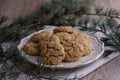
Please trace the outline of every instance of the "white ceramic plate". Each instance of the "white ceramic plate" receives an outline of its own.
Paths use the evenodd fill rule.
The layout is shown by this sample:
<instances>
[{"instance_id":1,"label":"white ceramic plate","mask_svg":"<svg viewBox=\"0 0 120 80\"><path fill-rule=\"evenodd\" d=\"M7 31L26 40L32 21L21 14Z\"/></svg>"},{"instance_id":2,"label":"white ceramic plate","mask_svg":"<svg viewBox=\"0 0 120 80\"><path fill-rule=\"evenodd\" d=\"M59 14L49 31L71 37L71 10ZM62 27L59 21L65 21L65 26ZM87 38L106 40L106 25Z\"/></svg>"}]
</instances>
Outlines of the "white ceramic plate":
<instances>
[{"instance_id":1,"label":"white ceramic plate","mask_svg":"<svg viewBox=\"0 0 120 80\"><path fill-rule=\"evenodd\" d=\"M93 48L93 52L92 50L91 54L88 55L81 58L77 61L73 62L63 62L57 65L48 65L42 64L46 67L54 68L61 69L66 69L79 67L84 66L91 63L96 60L100 57L101 57L104 51L104 43L99 40L95 35L91 34L88 33L88 34L90 37ZM22 54L25 58L26 57L27 60L34 64L39 65L37 64L42 63L40 61L40 57L36 56L32 56L28 55L23 51L23 47L30 39L33 34L43 31L43 30L36 32L28 36L23 38L18 46L19 52L20 50ZM52 29L46 29L51 32L53 32L51 31L55 28L50 28Z\"/></svg>"}]
</instances>

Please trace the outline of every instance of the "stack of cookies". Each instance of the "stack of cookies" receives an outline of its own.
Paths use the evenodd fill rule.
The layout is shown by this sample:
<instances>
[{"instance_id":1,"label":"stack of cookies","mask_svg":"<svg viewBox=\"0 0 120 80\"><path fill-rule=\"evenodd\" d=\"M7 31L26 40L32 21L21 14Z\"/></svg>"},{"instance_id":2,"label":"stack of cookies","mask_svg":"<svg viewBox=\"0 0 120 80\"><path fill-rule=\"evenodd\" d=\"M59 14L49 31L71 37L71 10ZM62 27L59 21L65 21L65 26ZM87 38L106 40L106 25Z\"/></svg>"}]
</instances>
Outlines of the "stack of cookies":
<instances>
[{"instance_id":1,"label":"stack of cookies","mask_svg":"<svg viewBox=\"0 0 120 80\"><path fill-rule=\"evenodd\" d=\"M50 64L52 65L59 64L63 61L68 62L72 62L78 60L83 56L90 54L92 50L92 47L89 36L85 33L81 32L74 32L74 29L70 26L63 26L56 28L53 30L53 34L47 31L43 31L39 33L37 33L33 35L28 43L24 45L24 48L23 48L27 55L28 54L34 56L40 56L41 59L44 64Z\"/></svg>"}]
</instances>

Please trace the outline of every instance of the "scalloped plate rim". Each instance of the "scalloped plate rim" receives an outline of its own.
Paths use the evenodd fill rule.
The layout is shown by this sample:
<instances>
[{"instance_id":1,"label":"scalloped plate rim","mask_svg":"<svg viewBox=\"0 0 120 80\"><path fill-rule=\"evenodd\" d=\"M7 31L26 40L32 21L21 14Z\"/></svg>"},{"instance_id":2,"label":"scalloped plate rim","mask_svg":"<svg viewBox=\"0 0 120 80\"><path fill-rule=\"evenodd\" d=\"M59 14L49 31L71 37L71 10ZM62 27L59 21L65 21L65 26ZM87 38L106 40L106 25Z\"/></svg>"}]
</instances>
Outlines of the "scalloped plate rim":
<instances>
[{"instance_id":1,"label":"scalloped plate rim","mask_svg":"<svg viewBox=\"0 0 120 80\"><path fill-rule=\"evenodd\" d=\"M103 55L104 51L104 43L101 41L99 39L96 35L90 34L88 31L87 34L88 34L96 39L97 39L98 42L102 45L101 48L102 50L100 54L93 59L89 61L88 61L85 63L80 64L76 66L73 65L71 68L71 66L69 67L61 66L63 67L54 65L49 65L43 64L43 66L51 68L62 69L67 69L81 67L91 63L95 61ZM22 52L22 56L23 55L23 51L24 52L21 47L22 42L27 38L29 38L34 34L45 30L41 30L36 32L35 32L21 39L20 44L17 46L19 51ZM32 63L36 65L38 64L31 62Z\"/></svg>"}]
</instances>

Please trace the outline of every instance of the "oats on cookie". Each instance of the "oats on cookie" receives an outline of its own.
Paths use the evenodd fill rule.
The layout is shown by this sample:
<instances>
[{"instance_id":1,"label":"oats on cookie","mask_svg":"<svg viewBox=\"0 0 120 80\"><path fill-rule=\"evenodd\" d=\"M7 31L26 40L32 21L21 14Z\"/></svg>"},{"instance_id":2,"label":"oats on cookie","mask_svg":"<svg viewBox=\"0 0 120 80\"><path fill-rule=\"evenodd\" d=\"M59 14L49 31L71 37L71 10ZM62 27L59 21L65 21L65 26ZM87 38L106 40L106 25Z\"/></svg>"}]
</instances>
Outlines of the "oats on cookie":
<instances>
[{"instance_id":1,"label":"oats on cookie","mask_svg":"<svg viewBox=\"0 0 120 80\"><path fill-rule=\"evenodd\" d=\"M23 46L25 47L23 48L25 52L29 55L35 56L39 56L39 51L38 47L39 45L37 43L33 42L29 42Z\"/></svg>"},{"instance_id":2,"label":"oats on cookie","mask_svg":"<svg viewBox=\"0 0 120 80\"><path fill-rule=\"evenodd\" d=\"M74 32L74 28L73 30L72 26L61 26L59 27L54 29L53 32L53 33L57 33L62 32L70 33L70 34Z\"/></svg>"}]
</instances>

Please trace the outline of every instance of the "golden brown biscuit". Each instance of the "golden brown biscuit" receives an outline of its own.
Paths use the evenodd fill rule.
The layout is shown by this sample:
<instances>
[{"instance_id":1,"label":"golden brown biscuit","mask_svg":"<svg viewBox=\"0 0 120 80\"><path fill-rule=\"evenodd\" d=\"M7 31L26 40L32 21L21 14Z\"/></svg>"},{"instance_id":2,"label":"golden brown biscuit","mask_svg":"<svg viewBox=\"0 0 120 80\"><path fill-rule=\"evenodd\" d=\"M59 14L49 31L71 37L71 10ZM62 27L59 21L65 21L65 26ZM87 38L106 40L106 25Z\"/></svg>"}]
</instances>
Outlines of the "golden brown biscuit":
<instances>
[{"instance_id":1,"label":"golden brown biscuit","mask_svg":"<svg viewBox=\"0 0 120 80\"><path fill-rule=\"evenodd\" d=\"M70 33L70 34L74 32L74 28L73 30L72 26L61 26L59 27L54 29L53 32L54 33L65 32Z\"/></svg>"},{"instance_id":2,"label":"golden brown biscuit","mask_svg":"<svg viewBox=\"0 0 120 80\"><path fill-rule=\"evenodd\" d=\"M64 48L65 52L65 57L64 61L75 61L79 59L83 54L83 49L82 45L74 41L73 42L74 38L73 35L68 34L70 33L60 32L62 33L57 33L55 34L59 37L60 41Z\"/></svg>"},{"instance_id":3,"label":"golden brown biscuit","mask_svg":"<svg viewBox=\"0 0 120 80\"><path fill-rule=\"evenodd\" d=\"M45 40L41 38L41 40L39 42L40 55L44 55L44 51L46 51L47 47L46 46L48 42L54 42L60 44L60 42L59 38L55 35L51 35L49 38L49 40L45 41Z\"/></svg>"},{"instance_id":4,"label":"golden brown biscuit","mask_svg":"<svg viewBox=\"0 0 120 80\"><path fill-rule=\"evenodd\" d=\"M51 64L52 65L61 63L64 58L65 58L65 54L63 46L59 43L57 43L53 41L49 42L44 43L46 44L41 45L42 49L41 51L42 55L41 54L41 59L44 64Z\"/></svg>"},{"instance_id":5,"label":"golden brown biscuit","mask_svg":"<svg viewBox=\"0 0 120 80\"><path fill-rule=\"evenodd\" d=\"M82 57L83 53L83 46L80 44L72 41L67 43L69 44L67 45L63 44L65 51L65 57L64 61L69 61L67 62L75 61L81 58L79 57Z\"/></svg>"},{"instance_id":6,"label":"golden brown biscuit","mask_svg":"<svg viewBox=\"0 0 120 80\"><path fill-rule=\"evenodd\" d=\"M65 42L72 41L74 40L74 36L68 33L64 32L62 32L54 34L59 37L58 38L60 39L60 42L65 44Z\"/></svg>"},{"instance_id":7,"label":"golden brown biscuit","mask_svg":"<svg viewBox=\"0 0 120 80\"><path fill-rule=\"evenodd\" d=\"M50 32L46 31L41 31L43 32L37 33L32 36L30 41L37 42L37 43L42 40L43 41L49 41L49 39L52 34Z\"/></svg>"},{"instance_id":8,"label":"golden brown biscuit","mask_svg":"<svg viewBox=\"0 0 120 80\"><path fill-rule=\"evenodd\" d=\"M32 42L29 42L23 46L25 47L23 48L25 52L29 55L35 56L39 56L39 51L38 46L40 46L36 43Z\"/></svg>"},{"instance_id":9,"label":"golden brown biscuit","mask_svg":"<svg viewBox=\"0 0 120 80\"><path fill-rule=\"evenodd\" d=\"M85 33L82 32L78 33L73 33L74 31L72 27L70 26L65 26L63 27L64 26L57 28L52 31L56 34L51 34L51 33L47 31L43 31L39 33L34 34L31 38L29 42L24 46L24 50L27 54L35 56L40 56L42 61L44 64L48 64L53 65L61 63L63 61L72 62L70 61L75 61L79 59L84 55L90 54L92 50L92 47L89 36Z\"/></svg>"},{"instance_id":10,"label":"golden brown biscuit","mask_svg":"<svg viewBox=\"0 0 120 80\"><path fill-rule=\"evenodd\" d=\"M61 43L60 42L59 38L55 35L54 34L52 35L51 36L49 40L49 41L53 41L57 43Z\"/></svg>"},{"instance_id":11,"label":"golden brown biscuit","mask_svg":"<svg viewBox=\"0 0 120 80\"><path fill-rule=\"evenodd\" d=\"M64 58L65 58L65 54L63 46L60 44L60 40L59 39L56 35L52 34L54 35L50 35L48 40L46 42L45 40L41 38L41 40L39 42L39 46L41 59L43 63L48 64L52 64L50 65L57 64L61 63Z\"/></svg>"},{"instance_id":12,"label":"golden brown biscuit","mask_svg":"<svg viewBox=\"0 0 120 80\"><path fill-rule=\"evenodd\" d=\"M92 45L90 41L90 40L89 36L85 33L81 32L77 33L73 33L75 39L74 40L82 45L83 47L84 52L83 53L84 56L90 54L92 51L93 50Z\"/></svg>"}]
</instances>

